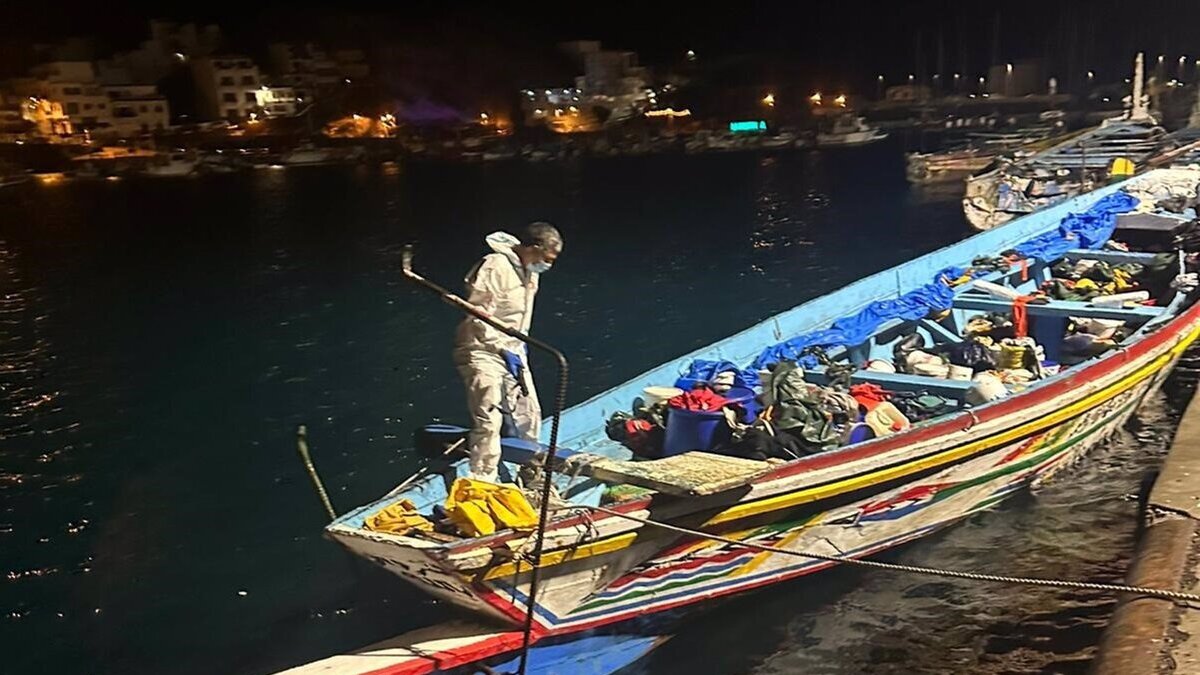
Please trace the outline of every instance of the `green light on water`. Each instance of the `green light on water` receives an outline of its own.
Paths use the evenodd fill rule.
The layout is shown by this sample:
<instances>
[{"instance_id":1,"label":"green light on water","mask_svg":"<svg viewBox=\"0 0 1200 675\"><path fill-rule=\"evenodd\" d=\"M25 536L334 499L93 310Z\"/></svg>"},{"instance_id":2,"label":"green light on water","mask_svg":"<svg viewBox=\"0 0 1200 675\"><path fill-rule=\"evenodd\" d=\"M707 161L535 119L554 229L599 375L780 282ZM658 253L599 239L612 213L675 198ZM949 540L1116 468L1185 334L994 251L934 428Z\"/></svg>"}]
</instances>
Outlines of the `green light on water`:
<instances>
[{"instance_id":1,"label":"green light on water","mask_svg":"<svg viewBox=\"0 0 1200 675\"><path fill-rule=\"evenodd\" d=\"M737 133L766 131L766 122L762 120L753 120L751 121L740 121L730 122L728 126L730 132Z\"/></svg>"}]
</instances>

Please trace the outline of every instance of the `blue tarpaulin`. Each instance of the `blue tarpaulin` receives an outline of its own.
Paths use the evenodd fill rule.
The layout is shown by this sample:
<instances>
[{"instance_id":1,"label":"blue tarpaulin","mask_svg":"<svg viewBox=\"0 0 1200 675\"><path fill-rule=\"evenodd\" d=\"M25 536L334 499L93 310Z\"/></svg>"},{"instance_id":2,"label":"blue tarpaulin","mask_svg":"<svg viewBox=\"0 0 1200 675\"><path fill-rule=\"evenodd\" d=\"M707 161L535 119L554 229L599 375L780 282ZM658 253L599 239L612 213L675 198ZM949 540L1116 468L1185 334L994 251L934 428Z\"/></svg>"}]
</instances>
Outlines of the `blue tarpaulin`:
<instances>
[{"instance_id":1,"label":"blue tarpaulin","mask_svg":"<svg viewBox=\"0 0 1200 675\"><path fill-rule=\"evenodd\" d=\"M807 369L819 365L815 356L802 354L806 348L819 347L827 350L837 347L849 347L865 343L883 323L893 319L912 320L923 318L932 312L951 309L955 291L947 283L962 276L966 272L961 268L950 267L938 273L933 282L894 299L874 302L855 315L837 320L827 329L805 334L766 348L748 370L740 370L731 362L695 361L684 378L700 381L710 379L717 373L732 370L739 373L739 381L748 380L751 375L757 385L757 370L785 359L795 361ZM1048 262L1061 258L1069 249L1097 249L1108 241L1115 227L1117 215L1132 211L1140 201L1125 192L1116 192L1099 200L1086 211L1066 216L1055 230L1030 239L1013 248L1018 254ZM983 276L988 270L971 270L972 276Z\"/></svg>"},{"instance_id":2,"label":"blue tarpaulin","mask_svg":"<svg viewBox=\"0 0 1200 675\"><path fill-rule=\"evenodd\" d=\"M963 268L947 268L938 273L933 282L894 299L873 302L855 315L839 319L828 329L796 337L765 349L754 362L753 367L759 369L786 359L795 361L803 367L814 367L819 364L814 356L800 354L805 349L811 347L831 348L841 346L851 346L865 343L883 323L892 319L913 320L925 317L929 312L950 309L955 294L948 282L964 275Z\"/></svg>"},{"instance_id":3,"label":"blue tarpaulin","mask_svg":"<svg viewBox=\"0 0 1200 675\"><path fill-rule=\"evenodd\" d=\"M697 359L690 364L689 368L676 382L675 386L689 391L696 383L711 382L720 373L733 371L734 375L734 386L748 388L756 388L759 384L759 375L755 369L742 369L732 362Z\"/></svg>"},{"instance_id":4,"label":"blue tarpaulin","mask_svg":"<svg viewBox=\"0 0 1200 675\"><path fill-rule=\"evenodd\" d=\"M1116 192L1097 201L1086 212L1068 214L1060 223L1058 229L1030 239L1014 248L1017 253L1028 258L1035 258L1048 263L1060 258L1072 249L1095 249L1104 245L1111 237L1116 225L1117 215L1134 210L1139 203L1138 199L1124 192Z\"/></svg>"}]
</instances>

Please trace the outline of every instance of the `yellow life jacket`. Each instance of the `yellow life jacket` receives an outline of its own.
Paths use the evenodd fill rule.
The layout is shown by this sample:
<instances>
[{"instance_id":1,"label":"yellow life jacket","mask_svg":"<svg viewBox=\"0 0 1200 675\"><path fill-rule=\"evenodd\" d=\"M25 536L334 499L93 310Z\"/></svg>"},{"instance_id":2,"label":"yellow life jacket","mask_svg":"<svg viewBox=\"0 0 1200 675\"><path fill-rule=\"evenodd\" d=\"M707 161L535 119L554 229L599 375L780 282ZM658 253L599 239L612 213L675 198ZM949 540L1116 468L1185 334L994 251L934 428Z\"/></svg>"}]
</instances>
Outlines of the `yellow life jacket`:
<instances>
[{"instance_id":1,"label":"yellow life jacket","mask_svg":"<svg viewBox=\"0 0 1200 675\"><path fill-rule=\"evenodd\" d=\"M463 477L454 482L444 505L447 515L463 534L473 537L491 535L499 529L532 529L537 526L538 516L521 492L515 486L494 484Z\"/></svg>"},{"instance_id":2,"label":"yellow life jacket","mask_svg":"<svg viewBox=\"0 0 1200 675\"><path fill-rule=\"evenodd\" d=\"M414 504L409 499L403 499L398 502L388 506L364 521L364 528L368 530L404 535L414 530L421 531L432 531L433 523L418 513Z\"/></svg>"}]
</instances>

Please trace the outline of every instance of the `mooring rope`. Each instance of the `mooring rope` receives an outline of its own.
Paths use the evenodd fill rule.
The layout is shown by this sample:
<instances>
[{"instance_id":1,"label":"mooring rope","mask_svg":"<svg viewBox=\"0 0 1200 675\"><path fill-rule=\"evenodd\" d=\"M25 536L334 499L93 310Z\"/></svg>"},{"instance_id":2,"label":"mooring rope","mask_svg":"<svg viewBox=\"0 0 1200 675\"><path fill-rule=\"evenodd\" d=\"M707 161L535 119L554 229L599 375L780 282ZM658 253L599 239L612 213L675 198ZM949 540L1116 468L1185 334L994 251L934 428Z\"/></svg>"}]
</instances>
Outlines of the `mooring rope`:
<instances>
[{"instance_id":1,"label":"mooring rope","mask_svg":"<svg viewBox=\"0 0 1200 675\"><path fill-rule=\"evenodd\" d=\"M871 568L933 576L999 583L1119 593L1128 593L1181 602L1200 602L1200 595L1172 590L1116 584L1087 582L1075 580L1009 576L885 562L802 551L797 551L744 541L627 514L603 507L573 504L566 509L584 509L603 513L653 527L763 552L807 558Z\"/></svg>"}]
</instances>

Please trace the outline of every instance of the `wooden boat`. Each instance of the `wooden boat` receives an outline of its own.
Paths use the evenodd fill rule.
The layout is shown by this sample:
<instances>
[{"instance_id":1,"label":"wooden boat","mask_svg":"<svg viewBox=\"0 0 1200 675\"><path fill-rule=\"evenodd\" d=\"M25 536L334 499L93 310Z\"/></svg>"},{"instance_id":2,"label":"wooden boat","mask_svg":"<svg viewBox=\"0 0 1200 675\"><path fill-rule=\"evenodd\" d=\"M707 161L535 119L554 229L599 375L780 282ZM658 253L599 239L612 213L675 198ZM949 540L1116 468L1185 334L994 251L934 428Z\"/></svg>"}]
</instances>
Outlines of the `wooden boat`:
<instances>
[{"instance_id":1,"label":"wooden boat","mask_svg":"<svg viewBox=\"0 0 1200 675\"><path fill-rule=\"evenodd\" d=\"M1032 322L1079 317L1123 321L1131 333L1115 350L1011 391L1007 397L971 407L967 402L972 382L858 369L852 381L875 383L888 390L933 392L953 401L954 410L892 434L789 461L760 461L694 451L660 459L633 462L630 451L607 437L604 423L614 411L627 410L646 387L671 383L696 359L726 360L745 366L772 344L828 328L836 319L863 312L879 318L863 343L827 352L833 361L858 363L891 354L895 344L913 330L931 343L954 342L969 319L980 312L1009 312L1013 305L981 290L983 280L1025 294L1050 275L1051 260L1030 256L966 282L947 268L1048 238L1062 245L1066 258L1145 263L1151 253L1075 249L1059 229L1080 220L1071 214L1137 201L1116 193L1149 195L1160 182L1200 184L1200 170L1161 169L1088 193L863 279L642 374L566 410L562 417L556 487L568 506L556 510L546 528L532 636L535 643L552 644L593 629L637 626L669 611L779 584L829 568L840 558L861 558L918 539L994 505L1071 464L1124 423L1200 333L1200 307L1191 295L1170 290L1154 305L1106 307L1060 300L1027 307ZM342 669L300 669L293 672L417 673L450 670L467 663L499 663L513 658L528 608L532 532L508 529L473 538L418 532L395 534L365 528L366 518L405 498L423 515L443 503L452 480L466 472L465 459L436 462L380 499L339 517L325 529L331 539L431 594L480 618L483 628L423 636L419 645L393 645ZM543 446L506 439L501 474L506 479L542 459ZM934 289L948 298L949 315L934 322L914 296ZM720 536L736 543L663 529L647 520ZM806 379L822 385L828 376L822 367L806 370ZM804 552L832 556L834 560L805 557ZM1098 249L1105 242L1076 239Z\"/></svg>"},{"instance_id":2,"label":"wooden boat","mask_svg":"<svg viewBox=\"0 0 1200 675\"><path fill-rule=\"evenodd\" d=\"M826 128L818 131L816 138L817 145L822 147L845 146L857 146L873 143L884 139L888 136L887 132L882 131L866 122L865 118L851 113L845 113L835 117L830 125Z\"/></svg>"},{"instance_id":3,"label":"wooden boat","mask_svg":"<svg viewBox=\"0 0 1200 675\"><path fill-rule=\"evenodd\" d=\"M1048 127L1019 131L972 134L969 146L940 152L924 153L915 152L906 154L906 176L911 183L922 185L963 180L976 173L985 172L1000 158L1008 156L1018 160L1029 157L1069 138L1061 134L1051 135L1055 129Z\"/></svg>"},{"instance_id":4,"label":"wooden boat","mask_svg":"<svg viewBox=\"0 0 1200 675\"><path fill-rule=\"evenodd\" d=\"M1143 54L1139 53L1135 60L1130 109L1122 116L1106 120L1099 126L1063 140L1043 151L1002 163L995 168L968 178L965 195L962 201L965 216L972 227L978 230L985 230L1002 225L1017 217L1036 211L1091 189L1106 176L1116 160L1129 160L1139 171L1152 165L1154 157L1171 146L1164 147L1165 131L1150 113L1142 93L1144 72Z\"/></svg>"},{"instance_id":5,"label":"wooden boat","mask_svg":"<svg viewBox=\"0 0 1200 675\"><path fill-rule=\"evenodd\" d=\"M1002 225L1016 217L1036 211L1080 193L1105 176L1116 159L1128 159L1138 166L1145 167L1161 147L1165 131L1151 119L1132 120L1117 119L1058 143L1049 149L1005 162L986 172L968 178L963 204L964 214L973 228L983 230Z\"/></svg>"}]
</instances>

